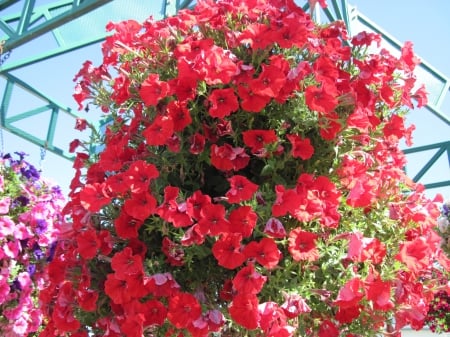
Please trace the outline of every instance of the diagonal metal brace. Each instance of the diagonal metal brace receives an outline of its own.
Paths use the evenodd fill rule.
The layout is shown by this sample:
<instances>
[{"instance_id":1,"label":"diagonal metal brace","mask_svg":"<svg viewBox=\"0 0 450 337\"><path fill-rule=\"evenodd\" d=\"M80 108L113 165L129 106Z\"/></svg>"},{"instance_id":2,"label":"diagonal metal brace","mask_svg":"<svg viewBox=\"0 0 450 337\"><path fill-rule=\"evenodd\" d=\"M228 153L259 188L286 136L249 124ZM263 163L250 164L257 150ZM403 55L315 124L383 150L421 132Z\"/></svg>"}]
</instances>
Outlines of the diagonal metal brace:
<instances>
[{"instance_id":1,"label":"diagonal metal brace","mask_svg":"<svg viewBox=\"0 0 450 337\"><path fill-rule=\"evenodd\" d=\"M0 19L0 27L7 36L2 38L5 40L3 48L6 51L11 50L28 42L68 22L112 1L113 0L65 0L43 6L35 7L35 0L24 0L22 12L9 17ZM5 7L15 1L1 1L0 6Z\"/></svg>"}]
</instances>

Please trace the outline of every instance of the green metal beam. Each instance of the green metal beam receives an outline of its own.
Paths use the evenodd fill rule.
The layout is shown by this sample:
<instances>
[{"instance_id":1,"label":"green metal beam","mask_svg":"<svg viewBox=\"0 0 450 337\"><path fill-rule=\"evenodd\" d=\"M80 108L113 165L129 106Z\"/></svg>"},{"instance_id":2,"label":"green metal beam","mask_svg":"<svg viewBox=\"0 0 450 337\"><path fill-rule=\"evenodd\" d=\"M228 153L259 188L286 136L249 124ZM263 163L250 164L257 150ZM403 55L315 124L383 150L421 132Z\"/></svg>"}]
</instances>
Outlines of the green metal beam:
<instances>
[{"instance_id":1,"label":"green metal beam","mask_svg":"<svg viewBox=\"0 0 450 337\"><path fill-rule=\"evenodd\" d=\"M176 14L177 10L177 8L179 5L179 0L164 0L163 5L163 9L164 17L168 17Z\"/></svg>"},{"instance_id":2,"label":"green metal beam","mask_svg":"<svg viewBox=\"0 0 450 337\"><path fill-rule=\"evenodd\" d=\"M65 0L35 8L35 0L25 0L23 3L22 12L2 19L0 27L6 36L2 38L5 42L3 47L4 51L9 51L30 41L44 34L97 8L113 0Z\"/></svg>"},{"instance_id":3,"label":"green metal beam","mask_svg":"<svg viewBox=\"0 0 450 337\"><path fill-rule=\"evenodd\" d=\"M432 150L437 150L433 155L424 165L414 177L413 180L419 182L422 177L431 169L442 156L446 153L449 166L450 168L450 141L445 141L447 142L442 142L403 150L404 154L409 154L422 152L426 152ZM450 186L450 180L444 180L442 181L433 183L425 184L423 185L427 188L435 188L439 187Z\"/></svg>"},{"instance_id":4,"label":"green metal beam","mask_svg":"<svg viewBox=\"0 0 450 337\"><path fill-rule=\"evenodd\" d=\"M3 10L7 8L20 1L21 0L0 0L0 10Z\"/></svg>"},{"instance_id":5,"label":"green metal beam","mask_svg":"<svg viewBox=\"0 0 450 337\"><path fill-rule=\"evenodd\" d=\"M164 17L168 17L176 14L179 10L194 6L195 0L163 0L163 11Z\"/></svg>"},{"instance_id":6,"label":"green metal beam","mask_svg":"<svg viewBox=\"0 0 450 337\"><path fill-rule=\"evenodd\" d=\"M349 11L349 7L346 0L332 0L328 2L329 6L323 9L319 9L320 5L316 2L316 8L314 9L314 13L311 13L315 21L321 22L320 12L323 12L328 22L331 22L339 20L343 21L347 27L349 35L351 35L351 29ZM302 8L305 11L312 10L308 1Z\"/></svg>"},{"instance_id":7,"label":"green metal beam","mask_svg":"<svg viewBox=\"0 0 450 337\"><path fill-rule=\"evenodd\" d=\"M52 50L41 53L40 54L32 55L26 59L14 60L6 62L0 66L0 74L5 72L9 72L40 62L48 60L57 56L65 54L103 41L105 37L104 32L99 34L94 34L87 40L80 41L69 45L65 44L58 47Z\"/></svg>"},{"instance_id":8,"label":"green metal beam","mask_svg":"<svg viewBox=\"0 0 450 337\"><path fill-rule=\"evenodd\" d=\"M178 5L177 10L189 8L187 7L193 7L195 3L195 0L184 0Z\"/></svg>"},{"instance_id":9,"label":"green metal beam","mask_svg":"<svg viewBox=\"0 0 450 337\"><path fill-rule=\"evenodd\" d=\"M59 114L63 113L76 119L78 115L72 112L70 108L64 107L37 90L33 88L23 81L9 73L3 74L7 80L0 107L0 126L4 129L18 136L52 152L66 159L73 160L73 155L62 149L55 144L55 135ZM9 113L11 109L11 99L14 89L18 87L42 100L43 104L31 110L10 116ZM50 121L46 133L46 137L43 139L14 125L15 123L26 120L31 117L37 116L50 111Z\"/></svg>"}]
</instances>

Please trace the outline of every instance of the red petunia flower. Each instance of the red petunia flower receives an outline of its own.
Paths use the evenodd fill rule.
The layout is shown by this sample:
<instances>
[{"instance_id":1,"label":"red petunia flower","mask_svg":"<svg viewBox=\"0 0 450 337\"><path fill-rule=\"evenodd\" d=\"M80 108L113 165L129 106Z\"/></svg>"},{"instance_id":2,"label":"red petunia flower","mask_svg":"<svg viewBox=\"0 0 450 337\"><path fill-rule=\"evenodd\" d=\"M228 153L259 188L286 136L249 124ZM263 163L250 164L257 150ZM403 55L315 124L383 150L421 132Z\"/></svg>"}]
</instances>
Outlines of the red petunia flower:
<instances>
[{"instance_id":1,"label":"red petunia flower","mask_svg":"<svg viewBox=\"0 0 450 337\"><path fill-rule=\"evenodd\" d=\"M360 302L364 296L363 287L363 283L358 277L354 277L343 285L339 291L336 300L332 303L340 308L347 308L354 307L358 306Z\"/></svg>"},{"instance_id":2,"label":"red petunia flower","mask_svg":"<svg viewBox=\"0 0 450 337\"><path fill-rule=\"evenodd\" d=\"M394 304L391 300L391 290L392 286L390 281L384 281L378 278L374 280L370 280L365 282L365 286L366 296L368 300L372 302L374 310L378 310L385 311L391 310L394 306Z\"/></svg>"},{"instance_id":3,"label":"red petunia flower","mask_svg":"<svg viewBox=\"0 0 450 337\"><path fill-rule=\"evenodd\" d=\"M143 329L143 324L145 319L143 314L139 313L135 313L131 314L127 313L127 315L125 315L125 319L120 322L120 329L124 336L131 337L140 337L143 335L144 327Z\"/></svg>"},{"instance_id":4,"label":"red petunia flower","mask_svg":"<svg viewBox=\"0 0 450 337\"><path fill-rule=\"evenodd\" d=\"M75 129L79 131L84 131L87 127L88 124L86 119L77 117L79 118L76 118Z\"/></svg>"},{"instance_id":5,"label":"red petunia flower","mask_svg":"<svg viewBox=\"0 0 450 337\"><path fill-rule=\"evenodd\" d=\"M106 171L118 171L122 169L124 165L124 162L128 161L131 153L130 149L127 145L128 140L124 138L123 139L115 140L112 144L108 144L108 146L100 152L98 164Z\"/></svg>"},{"instance_id":6,"label":"red petunia flower","mask_svg":"<svg viewBox=\"0 0 450 337\"><path fill-rule=\"evenodd\" d=\"M187 328L191 323L199 318L202 312L201 306L196 298L190 293L178 292L178 293L170 297L169 300L167 317L174 326L179 329L183 328Z\"/></svg>"},{"instance_id":7,"label":"red petunia flower","mask_svg":"<svg viewBox=\"0 0 450 337\"><path fill-rule=\"evenodd\" d=\"M147 145L154 146L161 146L166 144L166 143L174 133L174 123L172 119L168 116L157 115L153 121L142 133L145 138Z\"/></svg>"},{"instance_id":8,"label":"red petunia flower","mask_svg":"<svg viewBox=\"0 0 450 337\"><path fill-rule=\"evenodd\" d=\"M254 259L261 265L266 268L270 270L277 266L282 255L275 241L271 238L262 238L259 242L251 241L244 249L244 253L247 259Z\"/></svg>"},{"instance_id":9,"label":"red petunia flower","mask_svg":"<svg viewBox=\"0 0 450 337\"><path fill-rule=\"evenodd\" d=\"M132 238L128 240L128 242L127 247L131 248L133 255L138 255L145 259L148 248L144 242L136 238Z\"/></svg>"},{"instance_id":10,"label":"red petunia flower","mask_svg":"<svg viewBox=\"0 0 450 337\"><path fill-rule=\"evenodd\" d=\"M257 217L257 213L253 210L251 206L241 206L234 209L230 212L229 217L229 231L233 233L239 233L245 238L249 237L251 236L256 225Z\"/></svg>"},{"instance_id":11,"label":"red petunia flower","mask_svg":"<svg viewBox=\"0 0 450 337\"><path fill-rule=\"evenodd\" d=\"M125 102L130 98L130 92L129 90L131 82L129 78L129 77L122 73L119 73L117 77L114 79L113 90L111 93L111 99L115 101L115 102L118 106L123 104Z\"/></svg>"},{"instance_id":12,"label":"red petunia flower","mask_svg":"<svg viewBox=\"0 0 450 337\"><path fill-rule=\"evenodd\" d=\"M292 327L288 328L287 323L287 318L285 314L278 304L270 301L271 302L264 302L258 305L258 309L260 316L259 322L259 326L264 332L266 336L281 337L287 337L292 336L292 332L296 329ZM287 327L290 331L291 329L290 334L288 331L284 331Z\"/></svg>"},{"instance_id":13,"label":"red petunia flower","mask_svg":"<svg viewBox=\"0 0 450 337\"><path fill-rule=\"evenodd\" d=\"M338 328L332 321L328 320L325 320L321 322L318 333L317 337L336 337L340 335L339 329Z\"/></svg>"},{"instance_id":14,"label":"red petunia flower","mask_svg":"<svg viewBox=\"0 0 450 337\"><path fill-rule=\"evenodd\" d=\"M244 149L239 147L233 147L227 143L219 147L216 143L211 145L211 164L216 168L223 171L236 171L240 170L244 168L249 164L250 158L248 154L246 154Z\"/></svg>"},{"instance_id":15,"label":"red petunia flower","mask_svg":"<svg viewBox=\"0 0 450 337\"><path fill-rule=\"evenodd\" d=\"M192 123L192 119L189 110L185 104L180 103L180 101L170 101L167 105L166 110L167 108L167 114L173 122L174 127L173 128L175 132L181 131L186 127Z\"/></svg>"},{"instance_id":16,"label":"red petunia flower","mask_svg":"<svg viewBox=\"0 0 450 337\"><path fill-rule=\"evenodd\" d=\"M421 85L414 93L411 97L417 101L417 108L420 108L428 104L428 92L427 92L424 84L421 84Z\"/></svg>"},{"instance_id":17,"label":"red petunia flower","mask_svg":"<svg viewBox=\"0 0 450 337\"><path fill-rule=\"evenodd\" d=\"M126 172L121 172L116 174L115 174L108 177L105 181L107 189L108 189L113 192L116 196L120 196L127 192L130 187L129 186L127 180L128 176Z\"/></svg>"},{"instance_id":18,"label":"red petunia flower","mask_svg":"<svg viewBox=\"0 0 450 337\"><path fill-rule=\"evenodd\" d=\"M204 206L211 204L211 198L208 194L203 194L200 190L196 190L191 196L187 198L186 202L187 212L189 216L190 216L194 219L198 220L202 217L201 212Z\"/></svg>"},{"instance_id":19,"label":"red petunia flower","mask_svg":"<svg viewBox=\"0 0 450 337\"><path fill-rule=\"evenodd\" d=\"M136 273L128 275L126 279L127 284L130 297L133 299L141 299L145 297L150 293L149 289L145 286L147 281L147 276L143 273L145 272L139 272L141 273Z\"/></svg>"},{"instance_id":20,"label":"red petunia flower","mask_svg":"<svg viewBox=\"0 0 450 337\"><path fill-rule=\"evenodd\" d=\"M395 256L396 260L404 263L413 274L417 274L421 270L422 270L428 266L430 262L430 247L424 237L418 237L413 240L405 242L400 244L400 249L399 253Z\"/></svg>"},{"instance_id":21,"label":"red petunia flower","mask_svg":"<svg viewBox=\"0 0 450 337\"><path fill-rule=\"evenodd\" d=\"M121 238L126 239L137 238L139 228L143 225L143 220L136 219L125 212L121 212L119 216L114 220L114 225L117 235Z\"/></svg>"},{"instance_id":22,"label":"red petunia flower","mask_svg":"<svg viewBox=\"0 0 450 337\"><path fill-rule=\"evenodd\" d=\"M262 289L268 277L262 275L256 271L253 264L249 264L238 272L233 279L232 282L234 288L238 294L258 294Z\"/></svg>"},{"instance_id":23,"label":"red petunia flower","mask_svg":"<svg viewBox=\"0 0 450 337\"><path fill-rule=\"evenodd\" d=\"M78 110L82 110L84 106L83 103L87 98L91 98L93 96L92 95L91 91L86 82L82 81L77 83L76 83L75 87L74 94L72 95L74 99L78 104Z\"/></svg>"},{"instance_id":24,"label":"red petunia flower","mask_svg":"<svg viewBox=\"0 0 450 337\"><path fill-rule=\"evenodd\" d=\"M164 200L162 204L156 209L155 213L159 215L164 220L172 223L177 228L181 227L185 227L191 225L192 221L191 217L187 214L186 209L186 204L182 202L183 203L178 204L177 200L179 193L179 188L174 186L166 186L164 190Z\"/></svg>"},{"instance_id":25,"label":"red petunia flower","mask_svg":"<svg viewBox=\"0 0 450 337\"><path fill-rule=\"evenodd\" d=\"M386 254L386 249L385 245L376 238L369 238L363 237L363 234L359 232L355 232L350 235L349 243L349 247L347 257L348 258L358 262L363 262L367 260L371 261L374 264L378 264L382 262Z\"/></svg>"},{"instance_id":26,"label":"red petunia flower","mask_svg":"<svg viewBox=\"0 0 450 337\"><path fill-rule=\"evenodd\" d=\"M235 61L236 58L232 56L233 54L226 50L214 44L208 48L203 55L204 55L204 68L206 71L205 78L205 82L209 85L224 84L228 84L231 80L239 71L239 69Z\"/></svg>"},{"instance_id":27,"label":"red petunia flower","mask_svg":"<svg viewBox=\"0 0 450 337\"><path fill-rule=\"evenodd\" d=\"M246 146L250 147L252 153L257 154L261 153L265 150L265 146L269 144L274 143L278 141L278 137L276 135L274 130L266 130L252 129L254 130L249 130L242 132L243 140Z\"/></svg>"},{"instance_id":28,"label":"red petunia flower","mask_svg":"<svg viewBox=\"0 0 450 337\"><path fill-rule=\"evenodd\" d=\"M111 199L106 190L106 183L94 183L92 184L86 184L83 189L79 192L80 200L81 205L87 210L91 212L97 212L104 206L110 203Z\"/></svg>"},{"instance_id":29,"label":"red petunia flower","mask_svg":"<svg viewBox=\"0 0 450 337\"><path fill-rule=\"evenodd\" d=\"M216 89L212 91L208 98L211 105L209 109L209 113L211 117L223 118L230 115L233 112L237 111L239 109L239 105L237 97L234 92L233 88L227 88L225 89Z\"/></svg>"},{"instance_id":30,"label":"red petunia flower","mask_svg":"<svg viewBox=\"0 0 450 337\"><path fill-rule=\"evenodd\" d=\"M336 88L334 84L329 83L329 81L323 81L321 87L313 86L308 86L305 90L305 99L306 103L311 110L317 111L321 113L326 114L333 112L336 107L338 103L337 97L339 96Z\"/></svg>"},{"instance_id":31,"label":"red petunia flower","mask_svg":"<svg viewBox=\"0 0 450 337\"><path fill-rule=\"evenodd\" d=\"M385 138L393 138L397 140L401 139L408 135L411 131L409 131L406 127L405 129L404 121L404 117L400 116L396 114L393 114L386 123L384 127L383 128L383 133Z\"/></svg>"},{"instance_id":32,"label":"red petunia flower","mask_svg":"<svg viewBox=\"0 0 450 337\"><path fill-rule=\"evenodd\" d=\"M263 50L267 47L273 44L273 41L269 38L270 26L266 24L260 23L254 23L247 25L238 37L238 41L243 44L248 45L255 50L259 49Z\"/></svg>"},{"instance_id":33,"label":"red petunia flower","mask_svg":"<svg viewBox=\"0 0 450 337\"><path fill-rule=\"evenodd\" d=\"M250 81L250 88L255 94L259 95L273 98L277 96L282 88L286 82L286 77L280 69L274 65L270 65L262 64L263 69L257 78Z\"/></svg>"},{"instance_id":34,"label":"red petunia flower","mask_svg":"<svg viewBox=\"0 0 450 337\"><path fill-rule=\"evenodd\" d=\"M226 192L225 197L226 195L228 203L239 203L251 199L258 189L258 185L252 182L245 177L240 175L235 175L227 179L230 184L230 189Z\"/></svg>"},{"instance_id":35,"label":"red petunia flower","mask_svg":"<svg viewBox=\"0 0 450 337\"><path fill-rule=\"evenodd\" d=\"M291 319L298 317L301 314L311 312L311 308L308 305L305 299L300 296L300 295L294 293L292 294L286 294L285 296L285 300L281 307L287 317Z\"/></svg>"},{"instance_id":36,"label":"red petunia flower","mask_svg":"<svg viewBox=\"0 0 450 337\"><path fill-rule=\"evenodd\" d=\"M189 152L195 155L197 155L203 152L206 143L206 139L203 135L199 133L196 133L191 137L190 142Z\"/></svg>"},{"instance_id":37,"label":"red petunia flower","mask_svg":"<svg viewBox=\"0 0 450 337\"><path fill-rule=\"evenodd\" d=\"M156 204L157 202L154 196L148 192L143 192L145 193L132 194L131 198L126 200L124 204L123 208L129 215L138 220L143 221L152 214L153 214L156 208Z\"/></svg>"},{"instance_id":38,"label":"red petunia flower","mask_svg":"<svg viewBox=\"0 0 450 337\"><path fill-rule=\"evenodd\" d=\"M65 306L55 305L53 309L52 316L53 323L57 330L68 332L73 332L77 331L80 327L80 321L75 317L72 306Z\"/></svg>"},{"instance_id":39,"label":"red petunia flower","mask_svg":"<svg viewBox=\"0 0 450 337\"><path fill-rule=\"evenodd\" d=\"M185 230L183 237L181 238L180 243L184 246L199 245L203 244L203 243L205 239L205 235L201 233L200 229L199 228L198 223L197 223Z\"/></svg>"},{"instance_id":40,"label":"red petunia flower","mask_svg":"<svg viewBox=\"0 0 450 337\"><path fill-rule=\"evenodd\" d=\"M282 48L291 48L295 46L302 48L307 41L310 35L309 29L304 26L296 24L297 18L292 17L292 18L287 17L283 19L283 23L275 29L271 30L272 40L277 42L278 45Z\"/></svg>"},{"instance_id":41,"label":"red petunia flower","mask_svg":"<svg viewBox=\"0 0 450 337\"><path fill-rule=\"evenodd\" d=\"M413 50L413 43L410 41L406 41L402 47L401 50L401 56L400 60L403 62L403 66L409 71L413 71L416 66L421 63L421 61L415 54Z\"/></svg>"},{"instance_id":42,"label":"red petunia flower","mask_svg":"<svg viewBox=\"0 0 450 337\"><path fill-rule=\"evenodd\" d=\"M264 233L274 238L285 238L287 234L287 233L281 221L276 218L270 218L266 223L264 229Z\"/></svg>"},{"instance_id":43,"label":"red petunia flower","mask_svg":"<svg viewBox=\"0 0 450 337\"><path fill-rule=\"evenodd\" d=\"M201 211L201 216L198 222L198 228L201 234L204 235L216 236L220 234L229 232L230 223L225 217L226 212L225 207L221 204L208 204L203 207Z\"/></svg>"},{"instance_id":44,"label":"red petunia flower","mask_svg":"<svg viewBox=\"0 0 450 337\"><path fill-rule=\"evenodd\" d=\"M107 275L107 278L104 284L104 288L105 292L112 300L116 304L123 304L128 302L132 299L129 291L129 287L126 280L121 279L117 278L115 273L111 273Z\"/></svg>"},{"instance_id":45,"label":"red petunia flower","mask_svg":"<svg viewBox=\"0 0 450 337\"><path fill-rule=\"evenodd\" d=\"M147 278L145 285L149 292L150 293L157 298L166 297L170 297L174 295L174 294L178 294L181 287L175 280L172 275L173 274L167 273L158 273L154 274Z\"/></svg>"},{"instance_id":46,"label":"red petunia flower","mask_svg":"<svg viewBox=\"0 0 450 337\"><path fill-rule=\"evenodd\" d=\"M311 261L316 261L319 257L319 253L317 249L315 241L318 239L318 235L310 232L304 231L299 227L292 230L289 235L288 242L288 250L291 255L295 261L300 261L304 260Z\"/></svg>"},{"instance_id":47,"label":"red petunia flower","mask_svg":"<svg viewBox=\"0 0 450 337\"><path fill-rule=\"evenodd\" d=\"M363 305L356 305L358 306L346 307L339 307L338 310L335 315L336 320L340 323L350 323L359 317L363 308Z\"/></svg>"},{"instance_id":48,"label":"red petunia flower","mask_svg":"<svg viewBox=\"0 0 450 337\"><path fill-rule=\"evenodd\" d=\"M293 134L291 135L287 135L288 140L290 141L292 145L292 149L291 153L294 158L300 158L304 160L310 159L314 153L314 147L312 146L309 138L303 138L297 135Z\"/></svg>"},{"instance_id":49,"label":"red petunia flower","mask_svg":"<svg viewBox=\"0 0 450 337\"><path fill-rule=\"evenodd\" d=\"M74 140L70 142L69 147L69 151L70 153L74 153L78 147L79 146L82 144L80 140L78 139L74 139Z\"/></svg>"},{"instance_id":50,"label":"red petunia flower","mask_svg":"<svg viewBox=\"0 0 450 337\"><path fill-rule=\"evenodd\" d=\"M258 297L254 294L246 294L242 293L235 296L229 308L229 312L232 319L237 323L246 328L250 330L256 329L259 325L260 316L258 309Z\"/></svg>"},{"instance_id":51,"label":"red petunia flower","mask_svg":"<svg viewBox=\"0 0 450 337\"><path fill-rule=\"evenodd\" d=\"M100 242L97 235L96 231L92 229L85 230L78 234L76 238L77 244L77 249L79 254L85 259L91 259L95 257L100 247Z\"/></svg>"},{"instance_id":52,"label":"red petunia flower","mask_svg":"<svg viewBox=\"0 0 450 337\"><path fill-rule=\"evenodd\" d=\"M226 234L221 236L214 244L212 248L212 252L214 256L217 260L219 265L225 268L230 269L234 269L240 266L245 260L245 256L242 251L241 248L242 235L238 234Z\"/></svg>"},{"instance_id":53,"label":"red petunia flower","mask_svg":"<svg viewBox=\"0 0 450 337\"><path fill-rule=\"evenodd\" d=\"M155 299L151 299L143 303L144 308L143 312L145 317L144 326L149 326L156 325L161 326L164 322L167 316L167 309L161 301Z\"/></svg>"},{"instance_id":54,"label":"red petunia flower","mask_svg":"<svg viewBox=\"0 0 450 337\"><path fill-rule=\"evenodd\" d=\"M191 72L190 76L180 76L168 82L171 87L171 91L179 100L179 101L183 102L194 99L197 92L197 81L195 77L193 77ZM182 67L186 67L186 61L179 60L178 64Z\"/></svg>"},{"instance_id":55,"label":"red petunia flower","mask_svg":"<svg viewBox=\"0 0 450 337\"><path fill-rule=\"evenodd\" d=\"M249 88L243 85L239 85L238 89L238 93L240 100L241 98L240 104L241 108L247 112L258 113L263 110L265 106L269 103L271 99L270 97L256 94Z\"/></svg>"},{"instance_id":56,"label":"red petunia flower","mask_svg":"<svg viewBox=\"0 0 450 337\"><path fill-rule=\"evenodd\" d=\"M127 170L123 172L124 176L124 185L129 187L130 191L133 193L142 193L148 191L151 180L155 179L159 176L159 172L157 168L152 164L148 163L143 160L136 160L131 163Z\"/></svg>"},{"instance_id":57,"label":"red petunia flower","mask_svg":"<svg viewBox=\"0 0 450 337\"><path fill-rule=\"evenodd\" d=\"M121 280L125 280L130 275L137 274L141 274L144 272L143 267L143 261L141 255L133 255L131 248L127 247L119 252L115 253L111 260L111 267L115 273L115 278Z\"/></svg>"},{"instance_id":58,"label":"red petunia flower","mask_svg":"<svg viewBox=\"0 0 450 337\"><path fill-rule=\"evenodd\" d=\"M275 187L276 199L272 207L272 214L274 217L278 217L286 215L289 211L289 213L296 209L301 202L305 199L303 198L296 193L296 190L290 189L286 190L284 185L276 185Z\"/></svg>"},{"instance_id":59,"label":"red petunia flower","mask_svg":"<svg viewBox=\"0 0 450 337\"><path fill-rule=\"evenodd\" d=\"M158 104L159 100L166 96L169 90L169 83L159 80L159 75L152 73L145 79L140 88L139 93L144 103L148 106L155 106Z\"/></svg>"},{"instance_id":60,"label":"red petunia flower","mask_svg":"<svg viewBox=\"0 0 450 337\"><path fill-rule=\"evenodd\" d=\"M86 311L91 312L93 312L97 310L97 302L99 295L99 294L96 290L82 288L77 291L77 301L81 308Z\"/></svg>"}]
</instances>

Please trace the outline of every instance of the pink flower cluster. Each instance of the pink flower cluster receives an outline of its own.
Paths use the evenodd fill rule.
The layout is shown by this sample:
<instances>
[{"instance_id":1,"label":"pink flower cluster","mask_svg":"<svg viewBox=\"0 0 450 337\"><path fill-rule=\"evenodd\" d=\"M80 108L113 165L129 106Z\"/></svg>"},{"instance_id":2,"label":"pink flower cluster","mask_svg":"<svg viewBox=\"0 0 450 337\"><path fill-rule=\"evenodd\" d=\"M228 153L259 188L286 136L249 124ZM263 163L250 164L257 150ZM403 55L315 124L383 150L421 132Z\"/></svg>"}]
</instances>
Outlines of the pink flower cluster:
<instances>
[{"instance_id":1,"label":"pink flower cluster","mask_svg":"<svg viewBox=\"0 0 450 337\"><path fill-rule=\"evenodd\" d=\"M31 165L25 161L23 153L16 153L20 156L18 160L7 154L0 159L0 335L9 337L18 336L26 336L39 330L42 320L42 315L38 302L38 293L45 283L45 266L53 257L54 249L62 220L61 212L64 206L65 201L58 187L52 185L40 177L39 172Z\"/></svg>"}]
</instances>

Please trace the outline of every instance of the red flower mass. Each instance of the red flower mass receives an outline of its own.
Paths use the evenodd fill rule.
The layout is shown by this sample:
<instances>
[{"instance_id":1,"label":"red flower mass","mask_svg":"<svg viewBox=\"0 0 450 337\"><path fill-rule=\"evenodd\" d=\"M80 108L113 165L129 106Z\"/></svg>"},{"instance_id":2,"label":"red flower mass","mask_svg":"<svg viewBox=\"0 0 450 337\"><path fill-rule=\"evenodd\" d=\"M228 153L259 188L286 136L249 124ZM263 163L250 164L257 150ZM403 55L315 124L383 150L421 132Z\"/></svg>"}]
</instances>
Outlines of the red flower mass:
<instances>
[{"instance_id":1,"label":"red flower mass","mask_svg":"<svg viewBox=\"0 0 450 337\"><path fill-rule=\"evenodd\" d=\"M450 262L441 249L435 230L439 213L437 202L425 198L423 187L410 181L403 169L406 162L400 143L409 144L414 126L406 125L405 109L426 104L425 88L416 89L414 70L419 61L407 42L397 57L384 50L372 51L380 41L379 35L363 32L350 39L342 21L316 25L308 14L292 0L198 0L194 8L180 10L177 15L156 22L150 18L141 24L132 20L107 25L111 34L102 45L103 63L96 68L88 61L74 79L78 82L74 96L77 102L98 105L107 119L106 130L90 143L73 142L75 176L64 215L72 222L55 248L55 256L48 267L49 282L41 291L40 300L47 324L40 336L183 336L204 337L215 333L222 336L319 337L382 335L399 336L404 325L422 329L432 296L439 288L438 275L447 275ZM0 228L0 245L7 255L14 252L5 240ZM0 301L12 288L0 279ZM86 154L78 149L101 148L98 154ZM79 120L75 128L82 131L87 125Z\"/></svg>"}]
</instances>

